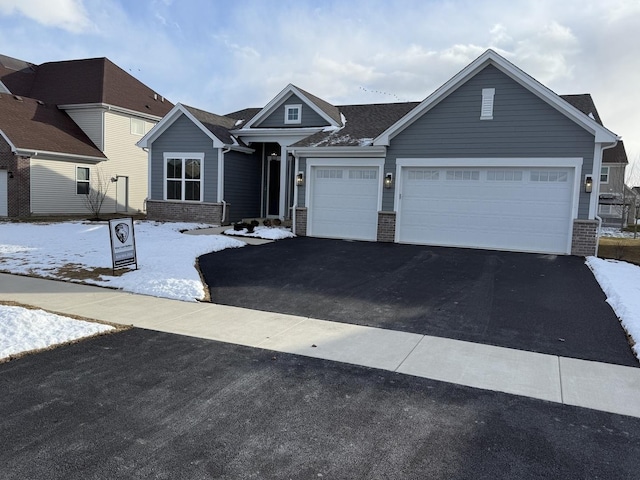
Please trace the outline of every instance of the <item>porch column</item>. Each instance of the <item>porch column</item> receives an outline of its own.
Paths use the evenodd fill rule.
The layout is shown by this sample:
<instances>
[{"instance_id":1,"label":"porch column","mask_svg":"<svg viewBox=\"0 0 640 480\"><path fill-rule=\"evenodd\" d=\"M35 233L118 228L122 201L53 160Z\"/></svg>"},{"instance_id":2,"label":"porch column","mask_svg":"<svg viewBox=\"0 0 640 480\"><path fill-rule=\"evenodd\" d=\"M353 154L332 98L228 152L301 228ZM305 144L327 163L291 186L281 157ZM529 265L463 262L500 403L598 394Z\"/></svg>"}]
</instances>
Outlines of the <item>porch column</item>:
<instances>
[{"instance_id":1,"label":"porch column","mask_svg":"<svg viewBox=\"0 0 640 480\"><path fill-rule=\"evenodd\" d=\"M283 221L286 217L286 193L288 188L287 181L287 146L281 145L280 172L280 178L279 201L279 218Z\"/></svg>"}]
</instances>

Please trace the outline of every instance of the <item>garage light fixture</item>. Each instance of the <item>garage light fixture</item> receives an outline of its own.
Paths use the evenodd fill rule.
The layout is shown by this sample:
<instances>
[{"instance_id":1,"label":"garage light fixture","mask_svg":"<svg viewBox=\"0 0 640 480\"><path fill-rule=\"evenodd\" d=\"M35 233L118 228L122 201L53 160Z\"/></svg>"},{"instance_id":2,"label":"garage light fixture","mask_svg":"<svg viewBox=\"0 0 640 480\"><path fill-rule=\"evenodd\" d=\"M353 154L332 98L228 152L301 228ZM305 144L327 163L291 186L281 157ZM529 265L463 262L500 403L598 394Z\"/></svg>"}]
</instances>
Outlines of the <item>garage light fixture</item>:
<instances>
[{"instance_id":1,"label":"garage light fixture","mask_svg":"<svg viewBox=\"0 0 640 480\"><path fill-rule=\"evenodd\" d=\"M593 177L590 175L586 175L585 178L584 188L586 193L590 193L592 192L593 184Z\"/></svg>"},{"instance_id":2,"label":"garage light fixture","mask_svg":"<svg viewBox=\"0 0 640 480\"><path fill-rule=\"evenodd\" d=\"M303 186L304 184L304 173L301 171L299 171L296 176L296 185L299 186Z\"/></svg>"},{"instance_id":3,"label":"garage light fixture","mask_svg":"<svg viewBox=\"0 0 640 480\"><path fill-rule=\"evenodd\" d=\"M388 189L392 187L393 181L393 175L390 171L389 173L386 173L384 180L384 187Z\"/></svg>"},{"instance_id":4,"label":"garage light fixture","mask_svg":"<svg viewBox=\"0 0 640 480\"><path fill-rule=\"evenodd\" d=\"M9 179L13 179L14 177L14 175L12 171L8 171L7 174Z\"/></svg>"}]
</instances>

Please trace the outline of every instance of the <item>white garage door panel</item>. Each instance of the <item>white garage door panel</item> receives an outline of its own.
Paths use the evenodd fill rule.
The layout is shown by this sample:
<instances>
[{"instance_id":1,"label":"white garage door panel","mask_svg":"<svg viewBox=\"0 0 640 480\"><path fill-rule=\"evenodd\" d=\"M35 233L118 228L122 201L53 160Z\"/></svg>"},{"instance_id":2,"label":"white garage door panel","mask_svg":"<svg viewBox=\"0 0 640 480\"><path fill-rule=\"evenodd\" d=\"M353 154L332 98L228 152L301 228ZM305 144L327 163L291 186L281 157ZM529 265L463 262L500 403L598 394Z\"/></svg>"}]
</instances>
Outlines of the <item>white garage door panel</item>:
<instances>
[{"instance_id":1,"label":"white garage door panel","mask_svg":"<svg viewBox=\"0 0 640 480\"><path fill-rule=\"evenodd\" d=\"M0 217L4 217L8 216L8 192L7 175L7 171L0 170Z\"/></svg>"},{"instance_id":2,"label":"white garage door panel","mask_svg":"<svg viewBox=\"0 0 640 480\"><path fill-rule=\"evenodd\" d=\"M375 240L377 232L378 176L377 168L335 167L314 167L311 174L312 178L312 197L310 205L311 213L311 232L313 236L367 240Z\"/></svg>"},{"instance_id":3,"label":"white garage door panel","mask_svg":"<svg viewBox=\"0 0 640 480\"><path fill-rule=\"evenodd\" d=\"M509 169L509 179L496 180L495 170L489 175L490 169L404 168L403 175L399 239L403 242L513 250L543 252L564 253L567 248L572 209L573 174L571 169ZM466 180L447 178L447 173L462 170L473 171L477 174L467 174Z\"/></svg>"}]
</instances>

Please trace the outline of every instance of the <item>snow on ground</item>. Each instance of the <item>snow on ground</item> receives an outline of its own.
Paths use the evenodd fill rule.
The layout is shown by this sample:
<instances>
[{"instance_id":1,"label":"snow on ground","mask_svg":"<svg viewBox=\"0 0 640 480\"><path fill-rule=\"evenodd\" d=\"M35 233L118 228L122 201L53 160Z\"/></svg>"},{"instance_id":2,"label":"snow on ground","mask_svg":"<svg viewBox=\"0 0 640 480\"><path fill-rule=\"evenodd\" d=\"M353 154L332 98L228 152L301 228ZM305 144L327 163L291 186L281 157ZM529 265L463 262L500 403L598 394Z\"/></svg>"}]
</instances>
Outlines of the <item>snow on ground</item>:
<instances>
[{"instance_id":1,"label":"snow on ground","mask_svg":"<svg viewBox=\"0 0 640 480\"><path fill-rule=\"evenodd\" d=\"M610 227L601 227L600 237L627 238L634 238L634 232L622 231L618 228ZM640 228L639 228L637 237L640 238Z\"/></svg>"},{"instance_id":2,"label":"snow on ground","mask_svg":"<svg viewBox=\"0 0 640 480\"><path fill-rule=\"evenodd\" d=\"M244 246L244 242L221 235L183 235L180 231L204 226L190 223L163 223L147 221L139 221L134 224L138 269L118 270L115 277L110 272L112 265L108 222L71 222L44 224L14 223L0 223L0 271L76 281L73 275L67 274L61 268L94 270L103 269L103 275L82 279L84 283L117 288L130 292L188 301L204 299L204 287L195 266L196 258L206 253Z\"/></svg>"},{"instance_id":3,"label":"snow on ground","mask_svg":"<svg viewBox=\"0 0 640 480\"><path fill-rule=\"evenodd\" d=\"M596 279L607 297L607 301L620 319L622 325L633 340L635 344L632 348L636 356L640 361L640 267L623 261L607 260L594 257L588 257L586 263L593 272Z\"/></svg>"},{"instance_id":4,"label":"snow on ground","mask_svg":"<svg viewBox=\"0 0 640 480\"><path fill-rule=\"evenodd\" d=\"M226 230L223 232L225 235L251 237L272 240L276 240L296 237L288 228L272 227L264 227L256 226L253 233L248 233L246 228L238 231L231 229Z\"/></svg>"},{"instance_id":5,"label":"snow on ground","mask_svg":"<svg viewBox=\"0 0 640 480\"><path fill-rule=\"evenodd\" d=\"M44 348L112 330L115 328L108 325L72 319L40 310L33 310L19 307L0 305L0 360L4 358L24 352Z\"/></svg>"}]
</instances>

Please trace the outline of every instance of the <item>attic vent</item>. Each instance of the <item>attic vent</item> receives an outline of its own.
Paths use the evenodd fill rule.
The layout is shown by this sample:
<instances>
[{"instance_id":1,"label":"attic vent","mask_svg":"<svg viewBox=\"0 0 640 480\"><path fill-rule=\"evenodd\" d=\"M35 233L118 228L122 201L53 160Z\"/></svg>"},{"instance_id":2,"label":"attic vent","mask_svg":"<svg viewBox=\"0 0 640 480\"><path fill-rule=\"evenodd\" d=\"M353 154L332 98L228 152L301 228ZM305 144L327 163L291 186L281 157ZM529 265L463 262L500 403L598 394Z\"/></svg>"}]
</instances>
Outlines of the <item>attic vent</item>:
<instances>
[{"instance_id":1,"label":"attic vent","mask_svg":"<svg viewBox=\"0 0 640 480\"><path fill-rule=\"evenodd\" d=\"M493 119L493 108L494 104L495 88L486 88L482 90L482 98L481 113L480 120L489 120Z\"/></svg>"},{"instance_id":2,"label":"attic vent","mask_svg":"<svg viewBox=\"0 0 640 480\"><path fill-rule=\"evenodd\" d=\"M14 95L14 99L18 101L23 101L22 97L17 95Z\"/></svg>"},{"instance_id":3,"label":"attic vent","mask_svg":"<svg viewBox=\"0 0 640 480\"><path fill-rule=\"evenodd\" d=\"M158 98L158 97L157 93L154 93L154 100L157 100Z\"/></svg>"}]
</instances>

